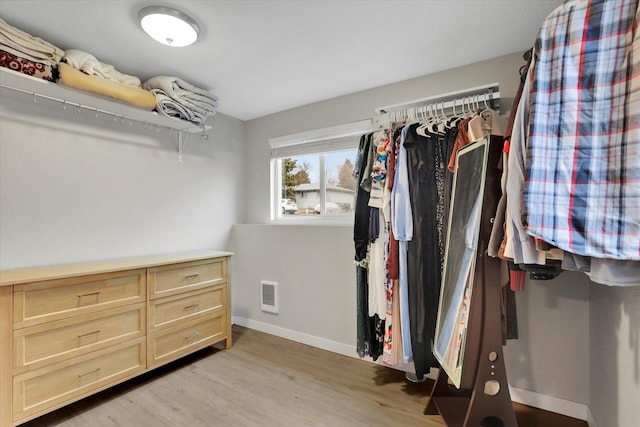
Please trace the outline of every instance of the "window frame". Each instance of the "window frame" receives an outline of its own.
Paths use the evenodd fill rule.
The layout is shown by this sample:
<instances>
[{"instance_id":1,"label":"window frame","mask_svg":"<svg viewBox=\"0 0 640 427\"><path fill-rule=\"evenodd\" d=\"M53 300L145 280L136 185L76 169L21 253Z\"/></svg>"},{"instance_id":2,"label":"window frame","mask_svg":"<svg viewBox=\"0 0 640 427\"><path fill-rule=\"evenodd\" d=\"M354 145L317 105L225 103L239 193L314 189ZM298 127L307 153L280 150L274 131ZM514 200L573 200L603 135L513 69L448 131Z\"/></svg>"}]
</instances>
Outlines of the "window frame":
<instances>
[{"instance_id":1,"label":"window frame","mask_svg":"<svg viewBox=\"0 0 640 427\"><path fill-rule=\"evenodd\" d=\"M345 225L353 223L353 215L348 213L342 214L326 214L326 187L325 154L330 153L349 150L357 150L360 137L365 134L373 131L371 118L359 121L269 139L270 153L270 221L274 223L303 224L326 224ZM281 212L282 188L282 158L301 156L304 155L319 155L319 195L322 212L316 216L296 215L283 216Z\"/></svg>"}]
</instances>

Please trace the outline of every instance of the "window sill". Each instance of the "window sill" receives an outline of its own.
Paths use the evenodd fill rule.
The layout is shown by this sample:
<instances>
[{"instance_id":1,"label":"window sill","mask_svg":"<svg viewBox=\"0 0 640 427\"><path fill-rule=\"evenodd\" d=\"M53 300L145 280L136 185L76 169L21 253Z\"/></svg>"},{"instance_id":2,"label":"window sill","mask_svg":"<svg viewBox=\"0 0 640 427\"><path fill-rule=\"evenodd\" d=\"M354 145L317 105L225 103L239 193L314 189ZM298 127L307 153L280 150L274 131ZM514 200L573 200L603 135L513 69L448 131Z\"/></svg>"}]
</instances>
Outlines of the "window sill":
<instances>
[{"instance_id":1,"label":"window sill","mask_svg":"<svg viewBox=\"0 0 640 427\"><path fill-rule=\"evenodd\" d=\"M289 215L291 216L282 217L272 220L269 223L273 225L291 225L314 226L344 226L353 227L354 223L354 215L348 215L326 216L323 217L313 216L303 216L297 217L294 215Z\"/></svg>"}]
</instances>

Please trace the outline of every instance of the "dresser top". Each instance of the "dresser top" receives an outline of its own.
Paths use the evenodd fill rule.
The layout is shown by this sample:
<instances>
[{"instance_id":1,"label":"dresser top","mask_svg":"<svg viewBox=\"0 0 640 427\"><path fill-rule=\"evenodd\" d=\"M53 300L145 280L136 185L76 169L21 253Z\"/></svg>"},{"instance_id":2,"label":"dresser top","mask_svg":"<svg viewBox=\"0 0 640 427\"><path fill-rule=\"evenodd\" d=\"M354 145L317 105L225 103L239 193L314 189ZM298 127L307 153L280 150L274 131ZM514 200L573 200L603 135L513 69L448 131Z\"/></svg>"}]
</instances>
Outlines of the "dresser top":
<instances>
[{"instance_id":1,"label":"dresser top","mask_svg":"<svg viewBox=\"0 0 640 427\"><path fill-rule=\"evenodd\" d=\"M48 280L58 279L91 274L97 274L129 269L144 268L176 263L231 256L233 252L216 251L209 250L203 251L183 252L135 257L83 262L79 263L29 267L5 270L0 270L0 286L4 286Z\"/></svg>"}]
</instances>

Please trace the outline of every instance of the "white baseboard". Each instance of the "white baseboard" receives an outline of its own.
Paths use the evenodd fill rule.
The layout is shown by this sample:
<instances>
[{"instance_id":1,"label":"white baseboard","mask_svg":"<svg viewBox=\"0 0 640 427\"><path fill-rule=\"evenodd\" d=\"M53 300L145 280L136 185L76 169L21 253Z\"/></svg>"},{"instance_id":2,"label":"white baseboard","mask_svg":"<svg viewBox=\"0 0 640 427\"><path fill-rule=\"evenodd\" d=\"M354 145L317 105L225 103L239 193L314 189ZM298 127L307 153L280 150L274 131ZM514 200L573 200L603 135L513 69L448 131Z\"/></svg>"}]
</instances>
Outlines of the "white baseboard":
<instances>
[{"instance_id":1,"label":"white baseboard","mask_svg":"<svg viewBox=\"0 0 640 427\"><path fill-rule=\"evenodd\" d=\"M590 414L589 407L586 405L567 400L530 391L510 386L509 389L512 401L524 404L530 406L582 420L588 420L588 415ZM595 424L591 427L596 427Z\"/></svg>"},{"instance_id":2,"label":"white baseboard","mask_svg":"<svg viewBox=\"0 0 640 427\"><path fill-rule=\"evenodd\" d=\"M289 329L250 319L233 316L233 323L245 327L322 349L354 358L358 358L355 346L345 344ZM513 401L530 406L587 421L590 427L597 427L595 422L587 405L582 404L510 386L509 388L511 397ZM434 375L428 375L429 378L435 379ZM369 361L369 359L362 359Z\"/></svg>"},{"instance_id":3,"label":"white baseboard","mask_svg":"<svg viewBox=\"0 0 640 427\"><path fill-rule=\"evenodd\" d=\"M304 333L297 331L246 318L233 316L232 322L238 325L301 343L336 353L351 357L358 358L357 352L355 346L345 344Z\"/></svg>"},{"instance_id":4,"label":"white baseboard","mask_svg":"<svg viewBox=\"0 0 640 427\"><path fill-rule=\"evenodd\" d=\"M587 415L587 420L589 427L598 427L598 426L592 413L591 412L590 408L588 408Z\"/></svg>"}]
</instances>

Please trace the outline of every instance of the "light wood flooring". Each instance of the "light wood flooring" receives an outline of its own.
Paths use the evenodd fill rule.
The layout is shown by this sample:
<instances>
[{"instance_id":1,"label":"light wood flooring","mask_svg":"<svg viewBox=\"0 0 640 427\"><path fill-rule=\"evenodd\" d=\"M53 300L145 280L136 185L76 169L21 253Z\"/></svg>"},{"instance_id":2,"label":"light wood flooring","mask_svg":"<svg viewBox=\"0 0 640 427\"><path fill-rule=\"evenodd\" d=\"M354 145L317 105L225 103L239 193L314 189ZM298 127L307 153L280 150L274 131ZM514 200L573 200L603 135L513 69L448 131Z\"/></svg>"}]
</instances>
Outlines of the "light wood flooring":
<instances>
[{"instance_id":1,"label":"light wood flooring","mask_svg":"<svg viewBox=\"0 0 640 427\"><path fill-rule=\"evenodd\" d=\"M230 350L207 349L76 403L26 423L23 427L61 426L68 427L173 427L300 426L355 427L360 426L427 427L446 426L440 416L423 416L432 382L417 384L406 382L404 373L368 362L332 353L245 328L233 326L234 345ZM587 427L586 422L514 403L520 427Z\"/></svg>"}]
</instances>

